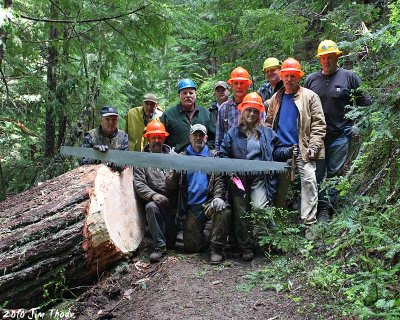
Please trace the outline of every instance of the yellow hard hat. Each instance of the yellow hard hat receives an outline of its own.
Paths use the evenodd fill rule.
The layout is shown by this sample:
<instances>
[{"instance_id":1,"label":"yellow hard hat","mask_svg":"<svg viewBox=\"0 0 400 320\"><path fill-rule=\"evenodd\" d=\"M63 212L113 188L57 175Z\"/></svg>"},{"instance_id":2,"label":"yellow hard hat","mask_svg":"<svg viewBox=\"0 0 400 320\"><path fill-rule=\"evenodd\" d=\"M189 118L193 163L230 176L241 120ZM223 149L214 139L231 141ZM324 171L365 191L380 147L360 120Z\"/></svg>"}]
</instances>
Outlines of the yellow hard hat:
<instances>
[{"instance_id":1,"label":"yellow hard hat","mask_svg":"<svg viewBox=\"0 0 400 320\"><path fill-rule=\"evenodd\" d=\"M276 67L280 67L281 65L278 59L274 57L270 57L265 60L263 64L263 70L268 69L270 69Z\"/></svg>"},{"instance_id":2,"label":"yellow hard hat","mask_svg":"<svg viewBox=\"0 0 400 320\"><path fill-rule=\"evenodd\" d=\"M334 41L330 40L324 40L319 44L316 57L321 57L319 56L331 53L335 53L338 55L339 55L343 52L341 51L340 51L337 45Z\"/></svg>"}]
</instances>

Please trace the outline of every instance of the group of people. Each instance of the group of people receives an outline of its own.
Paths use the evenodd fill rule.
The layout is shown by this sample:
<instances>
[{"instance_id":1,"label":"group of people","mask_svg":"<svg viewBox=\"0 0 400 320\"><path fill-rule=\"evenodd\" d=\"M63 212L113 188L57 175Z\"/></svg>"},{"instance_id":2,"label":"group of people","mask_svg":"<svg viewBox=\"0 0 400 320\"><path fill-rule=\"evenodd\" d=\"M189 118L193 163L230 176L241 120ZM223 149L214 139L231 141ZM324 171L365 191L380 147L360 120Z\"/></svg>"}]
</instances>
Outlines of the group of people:
<instances>
[{"instance_id":1,"label":"group of people","mask_svg":"<svg viewBox=\"0 0 400 320\"><path fill-rule=\"evenodd\" d=\"M251 222L243 217L252 209L265 209L273 205L286 207L286 194L296 168L299 174L301 183L301 201L300 216L305 228L306 237L311 226L319 220L328 220L336 208L337 192L336 188L320 188L322 180L339 175L347 157L351 137L355 132L354 120L346 118L347 106L354 104L366 106L371 104L371 99L360 90L361 80L354 72L338 67L338 59L341 53L336 43L330 40L323 40L316 51L323 70L308 75L302 87L299 83L304 74L300 64L295 58L289 58L282 62L272 56L264 61L263 68L267 82L261 86L257 92L248 92L252 81L248 71L240 66L232 70L228 82L218 81L214 87L216 101L207 109L196 103L197 86L192 79L182 79L178 84L179 103L161 113L156 95L149 93L144 95L142 106L129 110L126 121L126 133L117 129L118 111L112 107L104 107L101 111L100 126L85 135L83 146L106 152L109 148L114 149L170 154L189 157L217 157L267 161L287 161L291 168L287 173L278 175L267 173L260 175L243 173L226 176L196 172L180 173L173 171L145 168L134 168L134 187L137 194L144 202L148 226L154 242L154 250L149 257L152 262L160 261L167 249L178 246L189 252L199 252L210 246L210 262L217 265L223 261L223 250L229 238L234 240L245 261L254 259L256 244L253 238ZM110 164L113 170L123 170L118 165ZM81 163L92 163L90 159L83 159Z\"/></svg>"}]
</instances>

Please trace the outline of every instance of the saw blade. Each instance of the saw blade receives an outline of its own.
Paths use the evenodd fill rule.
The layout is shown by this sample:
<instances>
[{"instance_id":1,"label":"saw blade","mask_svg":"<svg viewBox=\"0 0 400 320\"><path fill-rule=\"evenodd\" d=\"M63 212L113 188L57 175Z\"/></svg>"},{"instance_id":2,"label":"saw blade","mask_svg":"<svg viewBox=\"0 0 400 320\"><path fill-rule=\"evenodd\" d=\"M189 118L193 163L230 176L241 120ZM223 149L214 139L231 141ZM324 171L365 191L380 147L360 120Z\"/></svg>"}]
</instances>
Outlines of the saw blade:
<instances>
[{"instance_id":1,"label":"saw blade","mask_svg":"<svg viewBox=\"0 0 400 320\"><path fill-rule=\"evenodd\" d=\"M231 158L206 157L194 156L187 156L176 154L169 154L142 152L111 150L104 152L100 152L90 148L62 146L59 151L63 155L74 156L80 158L85 158L98 160L104 163L112 162L121 165L126 165L144 168L164 169L168 170L192 172L199 171L207 173L216 173L229 174L234 173L239 174L284 173L288 168L286 162L233 159Z\"/></svg>"}]
</instances>

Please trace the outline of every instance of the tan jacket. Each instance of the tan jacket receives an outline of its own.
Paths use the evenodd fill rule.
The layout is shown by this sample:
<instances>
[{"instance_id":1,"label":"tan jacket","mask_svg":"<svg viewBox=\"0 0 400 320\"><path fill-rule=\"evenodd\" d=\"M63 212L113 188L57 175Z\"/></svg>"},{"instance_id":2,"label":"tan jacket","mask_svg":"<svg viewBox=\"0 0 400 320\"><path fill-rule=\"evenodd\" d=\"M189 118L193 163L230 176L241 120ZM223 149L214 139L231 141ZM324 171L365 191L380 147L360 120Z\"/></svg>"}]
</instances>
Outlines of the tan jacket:
<instances>
[{"instance_id":1,"label":"tan jacket","mask_svg":"<svg viewBox=\"0 0 400 320\"><path fill-rule=\"evenodd\" d=\"M303 87L299 87L299 89L294 96L294 102L298 109L299 115L298 121L299 147L303 161L309 161L306 150L308 148L314 149L318 155L318 159L322 159L325 157L324 142L323 140L326 133L326 124L321 102L319 96L312 91ZM283 93L284 95L285 88L283 87L273 95L270 101L266 120L266 124L276 131L278 123L278 119Z\"/></svg>"}]
</instances>

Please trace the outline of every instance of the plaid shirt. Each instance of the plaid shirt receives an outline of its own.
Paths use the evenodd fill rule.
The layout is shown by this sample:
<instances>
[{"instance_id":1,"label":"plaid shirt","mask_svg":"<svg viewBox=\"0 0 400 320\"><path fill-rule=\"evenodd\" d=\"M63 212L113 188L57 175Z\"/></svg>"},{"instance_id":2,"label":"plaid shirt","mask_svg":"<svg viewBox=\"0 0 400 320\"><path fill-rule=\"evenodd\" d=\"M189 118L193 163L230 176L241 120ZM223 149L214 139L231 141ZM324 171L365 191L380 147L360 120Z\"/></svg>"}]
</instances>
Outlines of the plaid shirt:
<instances>
[{"instance_id":1,"label":"plaid shirt","mask_svg":"<svg viewBox=\"0 0 400 320\"><path fill-rule=\"evenodd\" d=\"M281 80L276 84L275 88L272 88L270 82L268 81L262 85L260 87L257 91L257 92L261 97L263 102L264 102L272 97L274 93L276 93L282 86L283 88L283 81Z\"/></svg>"},{"instance_id":2,"label":"plaid shirt","mask_svg":"<svg viewBox=\"0 0 400 320\"><path fill-rule=\"evenodd\" d=\"M271 98L274 93L274 91L271 86L269 82L267 80L267 82L260 86L260 87L257 91L257 92L261 97L263 102L264 102L268 99Z\"/></svg>"},{"instance_id":3,"label":"plaid shirt","mask_svg":"<svg viewBox=\"0 0 400 320\"><path fill-rule=\"evenodd\" d=\"M218 111L218 116L216 124L216 129L215 150L219 151L222 141L226 132L231 128L238 125L240 117L240 113L238 109L238 105L233 98L225 102L221 105ZM266 115L264 111L261 115L262 122L264 122Z\"/></svg>"},{"instance_id":4,"label":"plaid shirt","mask_svg":"<svg viewBox=\"0 0 400 320\"><path fill-rule=\"evenodd\" d=\"M216 139L215 148L219 151L225 133L233 126L237 125L240 117L240 113L238 109L238 105L233 98L225 102L221 105L218 111L218 115L216 125Z\"/></svg>"}]
</instances>

